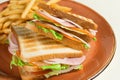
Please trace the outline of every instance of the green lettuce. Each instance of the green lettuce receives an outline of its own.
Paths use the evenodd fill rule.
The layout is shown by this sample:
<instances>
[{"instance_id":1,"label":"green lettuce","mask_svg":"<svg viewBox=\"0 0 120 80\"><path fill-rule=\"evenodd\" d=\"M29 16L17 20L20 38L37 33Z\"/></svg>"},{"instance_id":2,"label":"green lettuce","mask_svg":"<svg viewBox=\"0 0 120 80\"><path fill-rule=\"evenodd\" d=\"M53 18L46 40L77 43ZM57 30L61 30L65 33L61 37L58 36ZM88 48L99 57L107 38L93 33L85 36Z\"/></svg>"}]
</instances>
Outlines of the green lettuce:
<instances>
[{"instance_id":1,"label":"green lettuce","mask_svg":"<svg viewBox=\"0 0 120 80\"><path fill-rule=\"evenodd\" d=\"M50 31L54 36L56 39L61 40L63 39L63 35L53 30L50 30Z\"/></svg>"},{"instance_id":2,"label":"green lettuce","mask_svg":"<svg viewBox=\"0 0 120 80\"><path fill-rule=\"evenodd\" d=\"M92 39L95 41L97 41L97 38L95 37Z\"/></svg>"},{"instance_id":3,"label":"green lettuce","mask_svg":"<svg viewBox=\"0 0 120 80\"><path fill-rule=\"evenodd\" d=\"M27 21L31 24L34 24L34 22L32 21Z\"/></svg>"},{"instance_id":4,"label":"green lettuce","mask_svg":"<svg viewBox=\"0 0 120 80\"><path fill-rule=\"evenodd\" d=\"M55 76L56 74L56 76L60 74L62 74L61 71L65 72L63 71L66 70L71 67L67 65L66 66L65 68L60 70L60 64L56 64L58 65L53 66L58 68L57 70L53 70L50 72L46 74L43 75L47 78L48 78L52 76ZM82 70L83 69L83 65L79 65L77 66L72 70ZM59 68L58 67L59 65Z\"/></svg>"},{"instance_id":5,"label":"green lettuce","mask_svg":"<svg viewBox=\"0 0 120 80\"><path fill-rule=\"evenodd\" d=\"M87 44L83 44L83 46L86 48L84 49L89 49L90 48Z\"/></svg>"},{"instance_id":6,"label":"green lettuce","mask_svg":"<svg viewBox=\"0 0 120 80\"><path fill-rule=\"evenodd\" d=\"M48 20L44 18L43 17L36 14L34 14L33 17L34 19L47 22L51 23L53 23Z\"/></svg>"},{"instance_id":7,"label":"green lettuce","mask_svg":"<svg viewBox=\"0 0 120 80\"><path fill-rule=\"evenodd\" d=\"M57 70L56 71L52 71L46 74L43 75L47 78L48 78L52 76L56 76L60 74L59 72L61 71Z\"/></svg>"},{"instance_id":8,"label":"green lettuce","mask_svg":"<svg viewBox=\"0 0 120 80\"><path fill-rule=\"evenodd\" d=\"M10 63L10 68L12 69L13 64L14 66L18 66L21 67L27 65L31 65L29 63L25 62L18 57L14 55L12 57L12 61Z\"/></svg>"},{"instance_id":9,"label":"green lettuce","mask_svg":"<svg viewBox=\"0 0 120 80\"><path fill-rule=\"evenodd\" d=\"M77 70L82 70L83 69L83 65L79 65L73 69Z\"/></svg>"},{"instance_id":10,"label":"green lettuce","mask_svg":"<svg viewBox=\"0 0 120 80\"><path fill-rule=\"evenodd\" d=\"M46 33L51 32L56 39L61 40L63 39L63 35L59 33L54 30L45 28L41 26L36 26L39 28L37 29L41 29Z\"/></svg>"},{"instance_id":11,"label":"green lettuce","mask_svg":"<svg viewBox=\"0 0 120 80\"><path fill-rule=\"evenodd\" d=\"M9 44L9 41L8 38L5 42L5 44Z\"/></svg>"},{"instance_id":12,"label":"green lettuce","mask_svg":"<svg viewBox=\"0 0 120 80\"><path fill-rule=\"evenodd\" d=\"M52 70L63 70L68 68L70 66L66 65L57 64L53 64L51 65L47 65L40 67L44 70L49 70L47 69Z\"/></svg>"},{"instance_id":13,"label":"green lettuce","mask_svg":"<svg viewBox=\"0 0 120 80\"><path fill-rule=\"evenodd\" d=\"M37 26L39 30L40 29L41 29L46 33L50 32L49 29L45 28L41 26Z\"/></svg>"}]
</instances>

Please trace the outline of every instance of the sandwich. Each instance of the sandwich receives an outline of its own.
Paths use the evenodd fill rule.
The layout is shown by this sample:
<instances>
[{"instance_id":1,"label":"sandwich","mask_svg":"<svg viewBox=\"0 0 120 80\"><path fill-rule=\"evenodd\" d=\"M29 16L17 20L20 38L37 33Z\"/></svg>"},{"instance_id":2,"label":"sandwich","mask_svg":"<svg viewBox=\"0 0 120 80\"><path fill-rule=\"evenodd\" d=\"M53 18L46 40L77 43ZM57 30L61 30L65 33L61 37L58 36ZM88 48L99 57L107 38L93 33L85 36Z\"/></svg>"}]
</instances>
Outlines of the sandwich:
<instances>
[{"instance_id":1,"label":"sandwich","mask_svg":"<svg viewBox=\"0 0 120 80\"><path fill-rule=\"evenodd\" d=\"M61 74L70 72L74 70L81 70L83 67L82 63L84 62L86 58L82 51L83 50L77 50L70 47L64 45L48 37L41 35L38 33L30 30L25 27L19 27L14 26L13 28L12 26L12 33L10 33L9 38L9 53L10 51L13 55L12 60L10 64L10 65L12 69L12 65L17 66L18 66L19 70L22 80L42 80L46 78L53 77L51 76L56 76Z\"/></svg>"},{"instance_id":2,"label":"sandwich","mask_svg":"<svg viewBox=\"0 0 120 80\"><path fill-rule=\"evenodd\" d=\"M43 35L55 40L61 43L66 46L79 50L83 50L87 48L87 49L90 48L89 42L92 40L96 40L96 36L97 28L98 27L96 23L90 19L87 18L73 13L71 11L65 10L61 10L61 6L57 4L53 4L49 5L44 2L40 2L39 5L39 10L35 11L37 12L35 14L34 12L33 19L25 26L29 29L33 31L37 32L41 35ZM62 7L63 9L63 6ZM73 44L70 44L71 43Z\"/></svg>"},{"instance_id":3,"label":"sandwich","mask_svg":"<svg viewBox=\"0 0 120 80\"><path fill-rule=\"evenodd\" d=\"M85 53L84 55L83 50L91 48L89 42L92 40L96 40L97 24L93 21L92 20L82 16L72 13L68 8L61 6L57 4L47 4L43 1L40 1L39 6L39 10L37 10L34 14L32 19L27 22L26 26L23 27L19 26L14 26L13 25L11 34L9 36L9 42L10 42L8 50L13 54L12 60L10 65L12 69L12 65L17 66L18 66L21 76L22 80L43 80L44 78L48 78L54 76L60 75L61 74L70 72L76 70L80 70L82 69L84 65L82 65L86 58Z\"/></svg>"}]
</instances>

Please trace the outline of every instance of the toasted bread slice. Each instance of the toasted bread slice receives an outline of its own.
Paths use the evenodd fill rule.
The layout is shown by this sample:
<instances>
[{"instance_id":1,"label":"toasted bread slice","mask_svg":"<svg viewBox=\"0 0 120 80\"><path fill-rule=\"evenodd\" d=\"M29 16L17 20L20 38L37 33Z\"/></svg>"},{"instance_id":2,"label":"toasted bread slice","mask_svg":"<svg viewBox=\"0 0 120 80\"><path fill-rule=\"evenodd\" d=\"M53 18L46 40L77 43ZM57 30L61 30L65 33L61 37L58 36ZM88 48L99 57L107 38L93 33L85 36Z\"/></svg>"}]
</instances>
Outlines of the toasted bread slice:
<instances>
[{"instance_id":1,"label":"toasted bread slice","mask_svg":"<svg viewBox=\"0 0 120 80\"><path fill-rule=\"evenodd\" d=\"M98 26L97 25L94 21L83 16L78 15L73 13L60 10L51 5L47 5L46 3L42 1L42 2L39 3L39 8L40 8L46 11L51 14L51 15L56 16L60 18L64 18L65 20L65 18L74 22L81 26L85 29L91 29L96 30Z\"/></svg>"},{"instance_id":2,"label":"toasted bread slice","mask_svg":"<svg viewBox=\"0 0 120 80\"><path fill-rule=\"evenodd\" d=\"M20 55L19 55L22 60L28 62L32 62L45 60L47 59L58 58L73 57L81 57L83 54L84 53L80 50L73 49L69 47L65 46L58 42L54 40L44 36L42 36L37 33L33 32L30 30L24 27L12 27L12 30L15 35L18 42L19 47L19 51ZM70 44L72 44L71 42Z\"/></svg>"}]
</instances>

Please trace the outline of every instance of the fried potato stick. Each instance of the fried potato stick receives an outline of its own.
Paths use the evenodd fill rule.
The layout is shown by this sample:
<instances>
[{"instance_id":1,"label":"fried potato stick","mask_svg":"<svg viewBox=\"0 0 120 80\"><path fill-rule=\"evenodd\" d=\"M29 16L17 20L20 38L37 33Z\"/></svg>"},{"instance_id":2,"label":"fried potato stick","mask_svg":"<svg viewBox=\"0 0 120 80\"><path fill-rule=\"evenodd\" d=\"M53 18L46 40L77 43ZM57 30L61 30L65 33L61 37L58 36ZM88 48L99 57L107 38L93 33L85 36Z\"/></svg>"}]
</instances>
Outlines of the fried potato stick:
<instances>
[{"instance_id":1,"label":"fried potato stick","mask_svg":"<svg viewBox=\"0 0 120 80\"><path fill-rule=\"evenodd\" d=\"M26 16L34 4L36 0L31 0L29 4L27 6L22 14L21 18L22 16L22 18L26 18Z\"/></svg>"}]
</instances>

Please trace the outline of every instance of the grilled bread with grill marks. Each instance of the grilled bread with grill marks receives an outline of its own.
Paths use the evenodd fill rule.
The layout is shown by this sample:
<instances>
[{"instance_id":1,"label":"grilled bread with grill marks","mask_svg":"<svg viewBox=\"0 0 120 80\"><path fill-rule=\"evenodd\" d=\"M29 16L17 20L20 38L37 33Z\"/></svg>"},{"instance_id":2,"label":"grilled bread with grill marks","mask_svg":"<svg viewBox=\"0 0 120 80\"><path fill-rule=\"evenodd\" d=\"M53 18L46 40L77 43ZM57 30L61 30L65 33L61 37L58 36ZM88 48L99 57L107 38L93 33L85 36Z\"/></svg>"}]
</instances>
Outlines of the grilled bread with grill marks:
<instances>
[{"instance_id":1,"label":"grilled bread with grill marks","mask_svg":"<svg viewBox=\"0 0 120 80\"><path fill-rule=\"evenodd\" d=\"M65 46L58 42L45 36L42 36L38 34L40 33L36 33L24 27L12 27L12 30L14 34L15 35L18 42L19 48L19 53L20 53L19 55L21 59L28 62L32 62L44 60L49 59L58 58L73 57L81 57L83 54L81 50L72 49L72 48Z\"/></svg>"}]
</instances>

